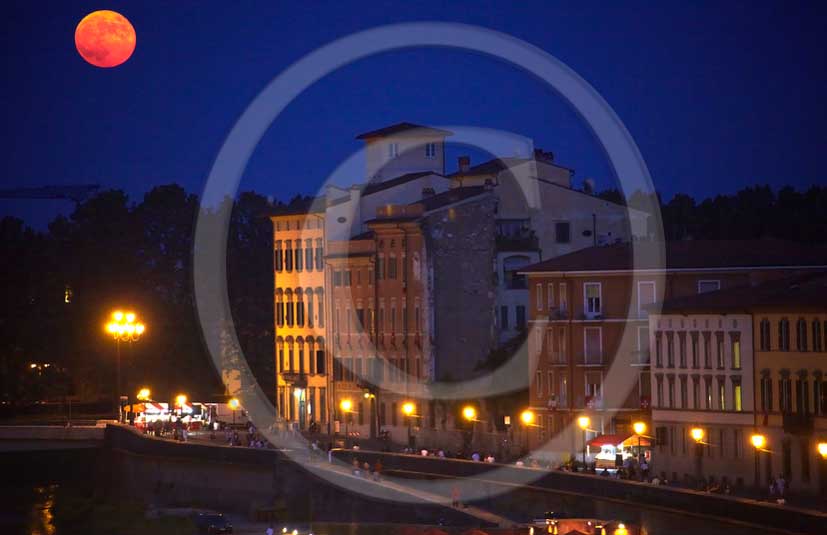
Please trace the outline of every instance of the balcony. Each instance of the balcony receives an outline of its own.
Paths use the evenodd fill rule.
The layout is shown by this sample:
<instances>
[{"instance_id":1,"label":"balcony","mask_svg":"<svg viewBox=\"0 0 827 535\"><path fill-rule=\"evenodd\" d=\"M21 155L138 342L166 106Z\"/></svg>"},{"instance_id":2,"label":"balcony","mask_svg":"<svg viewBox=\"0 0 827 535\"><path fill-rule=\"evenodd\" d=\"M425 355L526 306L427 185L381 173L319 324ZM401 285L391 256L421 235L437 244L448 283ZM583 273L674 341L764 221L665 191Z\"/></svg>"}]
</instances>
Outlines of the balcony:
<instances>
[{"instance_id":1,"label":"balcony","mask_svg":"<svg viewBox=\"0 0 827 535\"><path fill-rule=\"evenodd\" d=\"M539 251L539 240L533 230L525 229L517 233L507 234L498 234L495 239L495 244L497 252Z\"/></svg>"},{"instance_id":2,"label":"balcony","mask_svg":"<svg viewBox=\"0 0 827 535\"><path fill-rule=\"evenodd\" d=\"M809 413L784 413L782 416L782 423L784 432L793 435L809 435L813 433L814 422L813 415Z\"/></svg>"},{"instance_id":3,"label":"balcony","mask_svg":"<svg viewBox=\"0 0 827 535\"><path fill-rule=\"evenodd\" d=\"M284 382L299 388L305 388L307 385L307 377L305 373L301 373L292 371L282 372L282 378Z\"/></svg>"}]
</instances>

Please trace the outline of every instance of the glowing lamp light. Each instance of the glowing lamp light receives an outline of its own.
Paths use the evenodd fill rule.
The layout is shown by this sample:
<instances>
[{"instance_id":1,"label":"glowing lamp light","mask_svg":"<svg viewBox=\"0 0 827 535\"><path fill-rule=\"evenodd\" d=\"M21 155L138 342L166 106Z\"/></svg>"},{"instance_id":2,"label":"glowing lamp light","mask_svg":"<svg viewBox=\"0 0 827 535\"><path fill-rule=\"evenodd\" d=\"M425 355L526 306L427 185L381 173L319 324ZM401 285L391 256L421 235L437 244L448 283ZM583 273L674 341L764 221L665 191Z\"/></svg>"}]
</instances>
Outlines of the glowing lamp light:
<instances>
[{"instance_id":1,"label":"glowing lamp light","mask_svg":"<svg viewBox=\"0 0 827 535\"><path fill-rule=\"evenodd\" d=\"M237 410L240 406L240 402L237 398L233 398L229 400L228 404L229 408L233 410Z\"/></svg>"},{"instance_id":2,"label":"glowing lamp light","mask_svg":"<svg viewBox=\"0 0 827 535\"><path fill-rule=\"evenodd\" d=\"M124 313L120 311L117 311L113 312L112 317L116 322L121 322L124 318Z\"/></svg>"},{"instance_id":3,"label":"glowing lamp light","mask_svg":"<svg viewBox=\"0 0 827 535\"><path fill-rule=\"evenodd\" d=\"M705 434L703 429L696 427L691 429L690 434L691 438L696 442L700 443L703 439Z\"/></svg>"},{"instance_id":4,"label":"glowing lamp light","mask_svg":"<svg viewBox=\"0 0 827 535\"><path fill-rule=\"evenodd\" d=\"M143 324L139 323L135 326L135 332L140 335L144 333L145 329L145 327Z\"/></svg>"},{"instance_id":5,"label":"glowing lamp light","mask_svg":"<svg viewBox=\"0 0 827 535\"><path fill-rule=\"evenodd\" d=\"M141 388L137 394L137 399L140 400L148 400L150 397L151 391L147 388Z\"/></svg>"},{"instance_id":6,"label":"glowing lamp light","mask_svg":"<svg viewBox=\"0 0 827 535\"><path fill-rule=\"evenodd\" d=\"M351 400L349 399L342 399L340 403L340 407L342 411L346 412L350 412L352 409L353 405Z\"/></svg>"},{"instance_id":7,"label":"glowing lamp light","mask_svg":"<svg viewBox=\"0 0 827 535\"><path fill-rule=\"evenodd\" d=\"M411 416L415 411L415 405L411 402L407 402L403 404L402 408L402 412L407 416Z\"/></svg>"},{"instance_id":8,"label":"glowing lamp light","mask_svg":"<svg viewBox=\"0 0 827 535\"><path fill-rule=\"evenodd\" d=\"M125 318L127 323L134 323L136 316L134 312L129 312L125 314Z\"/></svg>"},{"instance_id":9,"label":"glowing lamp light","mask_svg":"<svg viewBox=\"0 0 827 535\"><path fill-rule=\"evenodd\" d=\"M752 444L754 448L759 449L759 450L764 448L766 444L766 436L759 434L753 434L750 438Z\"/></svg>"},{"instance_id":10,"label":"glowing lamp light","mask_svg":"<svg viewBox=\"0 0 827 535\"><path fill-rule=\"evenodd\" d=\"M535 415L533 411L526 409L520 414L520 418L522 422L526 425L530 425L534 423L535 419Z\"/></svg>"},{"instance_id":11,"label":"glowing lamp light","mask_svg":"<svg viewBox=\"0 0 827 535\"><path fill-rule=\"evenodd\" d=\"M646 431L647 427L645 423L641 421L640 421L633 423L633 429L636 435L643 435Z\"/></svg>"},{"instance_id":12,"label":"glowing lamp light","mask_svg":"<svg viewBox=\"0 0 827 535\"><path fill-rule=\"evenodd\" d=\"M184 405L187 401L187 396L183 394L179 394L176 398L176 405L180 407Z\"/></svg>"},{"instance_id":13,"label":"glowing lamp light","mask_svg":"<svg viewBox=\"0 0 827 535\"><path fill-rule=\"evenodd\" d=\"M589 428L590 424L590 418L587 416L582 416L578 418L578 425L582 430L586 430Z\"/></svg>"},{"instance_id":14,"label":"glowing lamp light","mask_svg":"<svg viewBox=\"0 0 827 535\"><path fill-rule=\"evenodd\" d=\"M467 406L463 408L462 414L465 419L469 421L475 420L477 416L477 410L472 406Z\"/></svg>"},{"instance_id":15,"label":"glowing lamp light","mask_svg":"<svg viewBox=\"0 0 827 535\"><path fill-rule=\"evenodd\" d=\"M823 457L821 458L827 459L827 442L822 442L818 443L817 448L818 453Z\"/></svg>"}]
</instances>

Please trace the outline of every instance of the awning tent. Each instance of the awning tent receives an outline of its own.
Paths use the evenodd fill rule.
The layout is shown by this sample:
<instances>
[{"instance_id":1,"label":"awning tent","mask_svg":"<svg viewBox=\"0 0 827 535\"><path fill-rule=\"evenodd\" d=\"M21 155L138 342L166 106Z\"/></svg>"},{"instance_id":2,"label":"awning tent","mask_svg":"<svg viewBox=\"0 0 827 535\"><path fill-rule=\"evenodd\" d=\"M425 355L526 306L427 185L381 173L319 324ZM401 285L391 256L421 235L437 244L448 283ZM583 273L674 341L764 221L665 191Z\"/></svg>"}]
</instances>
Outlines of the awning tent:
<instances>
[{"instance_id":1,"label":"awning tent","mask_svg":"<svg viewBox=\"0 0 827 535\"><path fill-rule=\"evenodd\" d=\"M639 443L641 447L647 447L651 446L651 441L649 437L643 435L631 434L612 434L608 435L601 435L588 442L588 446L600 447L607 445L618 447L636 447Z\"/></svg>"}]
</instances>

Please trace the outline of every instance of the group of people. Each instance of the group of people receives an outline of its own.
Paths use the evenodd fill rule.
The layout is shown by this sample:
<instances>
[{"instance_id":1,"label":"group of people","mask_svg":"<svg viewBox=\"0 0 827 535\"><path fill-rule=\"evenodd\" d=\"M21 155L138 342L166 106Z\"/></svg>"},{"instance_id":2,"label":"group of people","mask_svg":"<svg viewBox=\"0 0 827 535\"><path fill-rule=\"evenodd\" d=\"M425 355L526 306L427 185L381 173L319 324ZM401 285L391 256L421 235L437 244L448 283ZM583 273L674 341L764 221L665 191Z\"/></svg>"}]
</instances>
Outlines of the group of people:
<instances>
[{"instance_id":1,"label":"group of people","mask_svg":"<svg viewBox=\"0 0 827 535\"><path fill-rule=\"evenodd\" d=\"M144 429L144 433L157 437L171 438L178 441L186 441L188 433L188 425L179 419L175 419L171 416L169 419L165 420L158 419L145 425Z\"/></svg>"},{"instance_id":2,"label":"group of people","mask_svg":"<svg viewBox=\"0 0 827 535\"><path fill-rule=\"evenodd\" d=\"M377 459L372 468L370 463L366 461L360 464L359 460L354 457L351 462L352 466L352 475L359 476L366 478L371 478L375 481L379 481L381 477L381 473L383 468L381 461L381 459Z\"/></svg>"}]
</instances>

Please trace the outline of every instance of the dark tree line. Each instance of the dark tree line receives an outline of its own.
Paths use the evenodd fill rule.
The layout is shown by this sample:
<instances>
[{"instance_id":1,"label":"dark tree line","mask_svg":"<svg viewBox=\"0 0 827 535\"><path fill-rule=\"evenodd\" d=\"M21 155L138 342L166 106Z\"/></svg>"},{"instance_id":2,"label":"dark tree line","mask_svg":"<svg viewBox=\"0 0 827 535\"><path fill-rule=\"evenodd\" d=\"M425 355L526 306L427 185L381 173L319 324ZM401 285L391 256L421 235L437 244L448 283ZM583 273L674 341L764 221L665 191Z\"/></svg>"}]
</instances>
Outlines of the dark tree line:
<instances>
[{"instance_id":1,"label":"dark tree line","mask_svg":"<svg viewBox=\"0 0 827 535\"><path fill-rule=\"evenodd\" d=\"M664 204L658 196L664 228L665 238L669 240L704 239L710 240L727 239L755 239L770 238L813 243L827 243L827 186L814 186L804 191L798 191L791 187L785 187L775 192L771 187L765 185L745 188L732 195L718 195L699 202L685 194L677 194ZM599 197L638 208L642 206L643 194L635 192L626 201L620 191L613 189L598 193Z\"/></svg>"},{"instance_id":2,"label":"dark tree line","mask_svg":"<svg viewBox=\"0 0 827 535\"><path fill-rule=\"evenodd\" d=\"M83 400L106 399L113 395L115 371L115 344L103 329L111 310L131 306L149 327L140 342L122 346L125 390L132 392L145 385L153 389L155 399L166 400L178 392L186 392L194 399L217 399L225 390L204 347L192 296L192 240L200 203L196 197L174 184L152 188L139 203L131 203L122 191L106 191L79 205L69 217L57 217L44 232L35 231L16 218L0 219L0 256L3 260L0 308L0 400L45 399L71 394ZM823 243L827 232L827 188L814 187L802 192L787 187L776 192L763 185L728 195L720 195L700 202L681 194L661 205L666 235L669 239L739 239L768 237ZM228 243L228 285L231 309L242 350L262 391L274 395L272 230L268 215L282 209L293 209L307 205L308 198L296 197L288 203L273 203L250 191L239 195L233 204ZM602 198L626 202L617 190L599 193ZM640 206L640 193L628 198L629 206Z\"/></svg>"},{"instance_id":3,"label":"dark tree line","mask_svg":"<svg viewBox=\"0 0 827 535\"><path fill-rule=\"evenodd\" d=\"M132 393L145 384L152 389L154 398L165 401L178 392L187 392L192 399L217 399L225 392L203 344L193 303L191 270L194 227L200 206L196 197L175 184L155 187L138 203L131 204L123 191L106 191L83 203L68 217L57 217L44 232L33 231L16 218L0 219L0 254L3 258L2 293L0 308L0 399L13 400L57 398L69 394L83 400L108 399L113 395L116 362L114 341L103 331L110 312L117 308L132 308L147 325L147 332L138 342L121 345L124 390ZM233 316L241 346L262 389L269 394L274 391L272 241L269 214L288 205L272 204L256 193L242 193L233 204L228 246L228 286ZM307 201L296 197L291 205Z\"/></svg>"}]
</instances>

